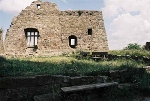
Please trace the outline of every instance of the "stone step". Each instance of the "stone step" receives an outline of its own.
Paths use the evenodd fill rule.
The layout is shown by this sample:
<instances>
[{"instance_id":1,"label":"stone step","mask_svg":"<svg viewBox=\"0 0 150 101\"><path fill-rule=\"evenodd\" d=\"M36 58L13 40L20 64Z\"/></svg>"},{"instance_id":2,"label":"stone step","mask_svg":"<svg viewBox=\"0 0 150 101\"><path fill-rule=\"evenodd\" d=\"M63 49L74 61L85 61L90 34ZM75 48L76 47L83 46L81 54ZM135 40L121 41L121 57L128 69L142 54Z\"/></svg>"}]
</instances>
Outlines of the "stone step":
<instances>
[{"instance_id":1,"label":"stone step","mask_svg":"<svg viewBox=\"0 0 150 101\"><path fill-rule=\"evenodd\" d=\"M76 86L66 87L62 87L61 90L65 93L73 92L78 91L90 90L95 89L104 88L102 87L116 86L118 85L118 82L113 82L109 83L102 83L92 84L86 85Z\"/></svg>"}]
</instances>

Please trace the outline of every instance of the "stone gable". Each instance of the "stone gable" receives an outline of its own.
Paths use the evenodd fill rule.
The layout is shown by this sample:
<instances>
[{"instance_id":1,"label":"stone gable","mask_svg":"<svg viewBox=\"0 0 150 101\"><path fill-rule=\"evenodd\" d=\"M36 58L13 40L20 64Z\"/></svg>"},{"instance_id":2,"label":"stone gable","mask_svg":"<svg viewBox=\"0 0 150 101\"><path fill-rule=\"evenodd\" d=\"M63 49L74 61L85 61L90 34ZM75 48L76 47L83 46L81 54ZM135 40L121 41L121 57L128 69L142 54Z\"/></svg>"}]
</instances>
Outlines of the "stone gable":
<instances>
[{"instance_id":1,"label":"stone gable","mask_svg":"<svg viewBox=\"0 0 150 101\"><path fill-rule=\"evenodd\" d=\"M105 30L103 17L101 11L89 11L85 10L71 11L72 10L64 11L60 11L57 6L56 4L48 2L37 1L33 1L31 5L22 10L19 15L13 18L11 25L6 34L5 45L5 50L6 55L22 55L26 56L31 55L44 56L42 55L48 56L61 54L65 52L70 52L79 50L86 51L108 51L108 46L106 32Z\"/></svg>"}]
</instances>

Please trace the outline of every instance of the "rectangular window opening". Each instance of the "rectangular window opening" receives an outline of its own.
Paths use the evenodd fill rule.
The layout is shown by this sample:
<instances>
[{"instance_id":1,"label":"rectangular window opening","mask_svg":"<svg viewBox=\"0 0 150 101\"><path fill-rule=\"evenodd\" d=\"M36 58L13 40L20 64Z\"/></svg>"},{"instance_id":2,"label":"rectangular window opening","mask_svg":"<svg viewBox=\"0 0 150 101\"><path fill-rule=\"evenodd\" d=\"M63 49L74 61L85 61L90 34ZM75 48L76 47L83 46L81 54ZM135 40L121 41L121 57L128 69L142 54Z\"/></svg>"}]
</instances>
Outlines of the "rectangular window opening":
<instances>
[{"instance_id":1,"label":"rectangular window opening","mask_svg":"<svg viewBox=\"0 0 150 101\"><path fill-rule=\"evenodd\" d=\"M31 32L31 36L30 45L32 47L34 47L34 40L35 42L34 37L34 32Z\"/></svg>"},{"instance_id":2,"label":"rectangular window opening","mask_svg":"<svg viewBox=\"0 0 150 101\"><path fill-rule=\"evenodd\" d=\"M41 5L39 4L37 4L37 8L40 9L41 7Z\"/></svg>"},{"instance_id":3,"label":"rectangular window opening","mask_svg":"<svg viewBox=\"0 0 150 101\"><path fill-rule=\"evenodd\" d=\"M92 29L88 29L88 35L92 35Z\"/></svg>"},{"instance_id":4,"label":"rectangular window opening","mask_svg":"<svg viewBox=\"0 0 150 101\"><path fill-rule=\"evenodd\" d=\"M33 28L27 28L25 29L24 29L27 42L27 47L30 48L39 48L37 47L38 43L39 31L37 29Z\"/></svg>"},{"instance_id":5,"label":"rectangular window opening","mask_svg":"<svg viewBox=\"0 0 150 101\"><path fill-rule=\"evenodd\" d=\"M38 36L38 32L27 32L27 43L28 47L35 47L37 44Z\"/></svg>"},{"instance_id":6,"label":"rectangular window opening","mask_svg":"<svg viewBox=\"0 0 150 101\"><path fill-rule=\"evenodd\" d=\"M27 32L27 46L30 46L30 32Z\"/></svg>"},{"instance_id":7,"label":"rectangular window opening","mask_svg":"<svg viewBox=\"0 0 150 101\"><path fill-rule=\"evenodd\" d=\"M35 32L35 44L33 45L37 45L37 32Z\"/></svg>"},{"instance_id":8,"label":"rectangular window opening","mask_svg":"<svg viewBox=\"0 0 150 101\"><path fill-rule=\"evenodd\" d=\"M71 39L71 45L75 45L75 39Z\"/></svg>"}]
</instances>

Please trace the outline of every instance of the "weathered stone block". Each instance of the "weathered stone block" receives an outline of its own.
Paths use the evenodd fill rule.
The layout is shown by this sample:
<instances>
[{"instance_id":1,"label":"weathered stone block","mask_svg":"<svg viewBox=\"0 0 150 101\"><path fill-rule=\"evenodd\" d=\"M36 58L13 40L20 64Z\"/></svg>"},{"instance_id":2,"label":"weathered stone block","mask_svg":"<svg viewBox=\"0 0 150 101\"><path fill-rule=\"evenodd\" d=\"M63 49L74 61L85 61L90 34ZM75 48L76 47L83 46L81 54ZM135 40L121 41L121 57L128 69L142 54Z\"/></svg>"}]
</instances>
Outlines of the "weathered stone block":
<instances>
[{"instance_id":1,"label":"weathered stone block","mask_svg":"<svg viewBox=\"0 0 150 101\"><path fill-rule=\"evenodd\" d=\"M91 84L96 82L96 78L93 76L82 76L81 79L82 84Z\"/></svg>"},{"instance_id":2,"label":"weathered stone block","mask_svg":"<svg viewBox=\"0 0 150 101\"><path fill-rule=\"evenodd\" d=\"M108 77L106 76L98 76L96 77L97 79L97 83L103 83L107 82Z\"/></svg>"},{"instance_id":3,"label":"weathered stone block","mask_svg":"<svg viewBox=\"0 0 150 101\"><path fill-rule=\"evenodd\" d=\"M36 80L35 82L35 77L2 77L4 78L0 78L0 89L9 88L13 88L28 87L32 87L37 85Z\"/></svg>"},{"instance_id":4,"label":"weathered stone block","mask_svg":"<svg viewBox=\"0 0 150 101\"><path fill-rule=\"evenodd\" d=\"M82 84L81 77L70 77L70 85L74 86L77 85L81 85Z\"/></svg>"},{"instance_id":5,"label":"weathered stone block","mask_svg":"<svg viewBox=\"0 0 150 101\"><path fill-rule=\"evenodd\" d=\"M51 94L46 94L42 95L34 96L34 101L61 101L61 99L59 95L50 93Z\"/></svg>"},{"instance_id":6,"label":"weathered stone block","mask_svg":"<svg viewBox=\"0 0 150 101\"><path fill-rule=\"evenodd\" d=\"M50 85L54 84L54 81L50 75L37 75L39 76L35 76L37 77L35 78L38 83L38 85Z\"/></svg>"}]
</instances>

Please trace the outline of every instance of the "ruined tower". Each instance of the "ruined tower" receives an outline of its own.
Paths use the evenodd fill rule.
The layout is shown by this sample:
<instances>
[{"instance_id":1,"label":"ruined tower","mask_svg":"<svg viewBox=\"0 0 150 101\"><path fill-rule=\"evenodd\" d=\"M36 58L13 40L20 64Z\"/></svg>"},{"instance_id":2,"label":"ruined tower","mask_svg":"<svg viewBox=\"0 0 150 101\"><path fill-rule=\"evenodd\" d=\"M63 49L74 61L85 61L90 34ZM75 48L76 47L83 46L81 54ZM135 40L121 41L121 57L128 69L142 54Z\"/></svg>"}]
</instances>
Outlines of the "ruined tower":
<instances>
[{"instance_id":1,"label":"ruined tower","mask_svg":"<svg viewBox=\"0 0 150 101\"><path fill-rule=\"evenodd\" d=\"M102 12L100 11L81 10L73 11L69 10L65 11L60 11L55 3L45 2L39 0L38 1L34 1L31 5L22 10L18 16L13 18L11 25L9 29L6 34L5 45L5 53L8 55L26 55L24 56L32 55L43 56L41 55L48 56L61 54L64 52L70 52L79 50L84 51L93 51L104 52L108 51L108 44L107 39Z\"/></svg>"},{"instance_id":2,"label":"ruined tower","mask_svg":"<svg viewBox=\"0 0 150 101\"><path fill-rule=\"evenodd\" d=\"M0 29L0 54L4 54L4 50L3 43L3 36L2 29Z\"/></svg>"}]
</instances>

